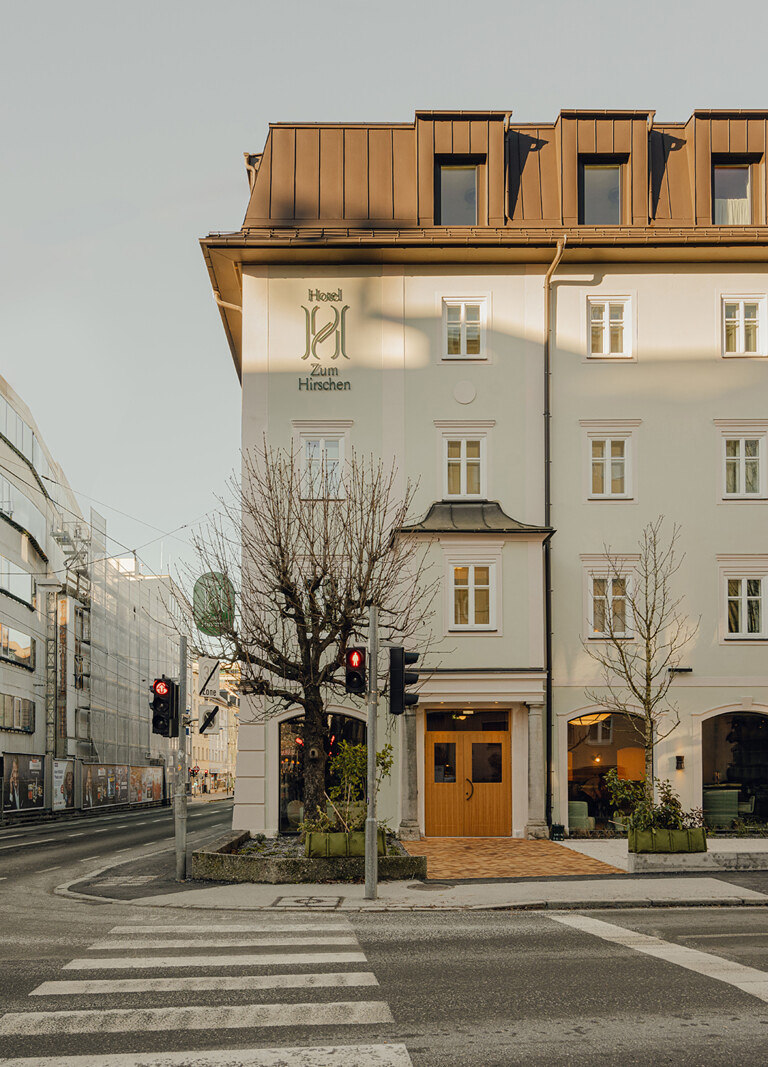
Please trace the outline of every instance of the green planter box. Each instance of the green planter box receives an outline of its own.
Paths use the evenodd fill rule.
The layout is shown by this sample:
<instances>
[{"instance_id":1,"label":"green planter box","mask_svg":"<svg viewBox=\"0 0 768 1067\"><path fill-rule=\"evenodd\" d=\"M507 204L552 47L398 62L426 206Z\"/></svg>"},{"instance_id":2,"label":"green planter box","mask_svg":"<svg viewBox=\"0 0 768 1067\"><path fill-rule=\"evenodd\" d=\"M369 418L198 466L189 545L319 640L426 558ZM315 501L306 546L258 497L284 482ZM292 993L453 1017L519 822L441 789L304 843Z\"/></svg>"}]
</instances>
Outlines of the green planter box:
<instances>
[{"instance_id":1,"label":"green planter box","mask_svg":"<svg viewBox=\"0 0 768 1067\"><path fill-rule=\"evenodd\" d=\"M335 858L365 856L365 833L361 831L347 833L343 832L333 832L329 833L315 832L307 832L305 840L305 856L315 858ZM378 843L378 855L383 856L387 855L385 833L383 829L379 829L377 833Z\"/></svg>"},{"instance_id":2,"label":"green planter box","mask_svg":"<svg viewBox=\"0 0 768 1067\"><path fill-rule=\"evenodd\" d=\"M643 830L630 829L628 833L628 851L632 853L684 853L707 852L706 834L704 828L682 830L657 829Z\"/></svg>"}]
</instances>

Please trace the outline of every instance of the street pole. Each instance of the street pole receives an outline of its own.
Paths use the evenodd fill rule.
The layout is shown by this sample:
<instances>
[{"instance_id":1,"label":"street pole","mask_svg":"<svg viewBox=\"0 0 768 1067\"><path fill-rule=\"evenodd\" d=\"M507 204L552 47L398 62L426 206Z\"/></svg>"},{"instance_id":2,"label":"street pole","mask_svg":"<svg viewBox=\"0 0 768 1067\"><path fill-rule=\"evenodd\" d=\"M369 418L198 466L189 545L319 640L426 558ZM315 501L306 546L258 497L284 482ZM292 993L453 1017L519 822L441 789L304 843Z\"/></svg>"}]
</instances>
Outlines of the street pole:
<instances>
[{"instance_id":1,"label":"street pole","mask_svg":"<svg viewBox=\"0 0 768 1067\"><path fill-rule=\"evenodd\" d=\"M367 812L365 838L365 899L375 900L377 896L378 866L376 808L375 788L376 784L376 737L378 694L378 607L372 603L369 607L369 645L367 747Z\"/></svg>"},{"instance_id":2,"label":"street pole","mask_svg":"<svg viewBox=\"0 0 768 1067\"><path fill-rule=\"evenodd\" d=\"M187 636L180 636L179 653L178 713L179 731L175 781L174 810L175 850L176 858L176 881L182 881L186 879L187 825L187 791L186 730L185 721L187 697Z\"/></svg>"}]
</instances>

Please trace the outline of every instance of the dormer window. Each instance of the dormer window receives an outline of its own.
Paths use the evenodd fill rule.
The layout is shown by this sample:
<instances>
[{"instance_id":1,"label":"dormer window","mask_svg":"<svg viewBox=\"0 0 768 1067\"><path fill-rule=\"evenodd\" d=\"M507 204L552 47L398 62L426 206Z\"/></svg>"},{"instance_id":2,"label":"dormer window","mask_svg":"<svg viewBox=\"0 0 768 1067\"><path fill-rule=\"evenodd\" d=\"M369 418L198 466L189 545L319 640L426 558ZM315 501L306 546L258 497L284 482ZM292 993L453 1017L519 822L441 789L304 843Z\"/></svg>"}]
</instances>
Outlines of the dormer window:
<instances>
[{"instance_id":1,"label":"dormer window","mask_svg":"<svg viewBox=\"0 0 768 1067\"><path fill-rule=\"evenodd\" d=\"M750 164L728 165L713 165L713 220L716 225L749 225L752 221L750 182Z\"/></svg>"},{"instance_id":2,"label":"dormer window","mask_svg":"<svg viewBox=\"0 0 768 1067\"><path fill-rule=\"evenodd\" d=\"M478 162L456 159L447 159L436 164L435 181L435 224L445 226L474 226L478 224Z\"/></svg>"},{"instance_id":3,"label":"dormer window","mask_svg":"<svg viewBox=\"0 0 768 1067\"><path fill-rule=\"evenodd\" d=\"M588 225L620 225L622 221L622 205L621 186L622 172L621 163L615 160L599 161L589 161L580 162L579 215L579 224Z\"/></svg>"}]
</instances>

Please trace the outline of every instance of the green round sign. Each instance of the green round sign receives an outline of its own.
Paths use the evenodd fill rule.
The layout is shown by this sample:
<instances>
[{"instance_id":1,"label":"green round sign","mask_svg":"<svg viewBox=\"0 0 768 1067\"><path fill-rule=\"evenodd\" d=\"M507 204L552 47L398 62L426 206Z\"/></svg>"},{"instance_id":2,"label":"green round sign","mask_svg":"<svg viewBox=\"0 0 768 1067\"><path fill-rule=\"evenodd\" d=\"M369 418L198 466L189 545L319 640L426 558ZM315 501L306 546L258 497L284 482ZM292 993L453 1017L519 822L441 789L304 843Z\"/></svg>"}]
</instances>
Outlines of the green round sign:
<instances>
[{"instance_id":1,"label":"green round sign","mask_svg":"<svg viewBox=\"0 0 768 1067\"><path fill-rule=\"evenodd\" d=\"M233 628L235 613L235 591L231 582L225 574L218 572L208 572L200 577L195 583L193 591L193 617L199 632L209 636L220 636Z\"/></svg>"}]
</instances>

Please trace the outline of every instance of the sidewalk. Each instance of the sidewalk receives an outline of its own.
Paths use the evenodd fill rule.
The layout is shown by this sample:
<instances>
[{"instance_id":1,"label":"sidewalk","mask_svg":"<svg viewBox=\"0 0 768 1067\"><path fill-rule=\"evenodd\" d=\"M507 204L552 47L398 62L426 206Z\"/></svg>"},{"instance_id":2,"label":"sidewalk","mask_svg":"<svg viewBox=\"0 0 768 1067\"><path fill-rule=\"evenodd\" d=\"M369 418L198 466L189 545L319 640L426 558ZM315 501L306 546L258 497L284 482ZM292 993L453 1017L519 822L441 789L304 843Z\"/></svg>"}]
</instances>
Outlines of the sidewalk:
<instances>
[{"instance_id":1,"label":"sidewalk","mask_svg":"<svg viewBox=\"0 0 768 1067\"><path fill-rule=\"evenodd\" d=\"M208 910L327 910L357 912L369 911L591 909L627 907L768 906L768 871L635 875L621 873L621 864L626 865L626 843L621 840L572 841L563 843L494 840L499 857L513 857L516 864L528 855L527 873L501 874L479 878L476 870L457 882L430 880L380 883L377 901L365 900L363 886L345 883L276 885L244 883L175 882L172 850L127 859L124 863L91 871L56 889L57 894L93 901L126 903L153 908L186 908ZM724 839L720 844L734 852L745 847L745 839ZM591 865L591 874L581 866L585 861ZM431 842L412 842L414 848ZM768 839L762 847L768 852Z\"/></svg>"}]
</instances>

